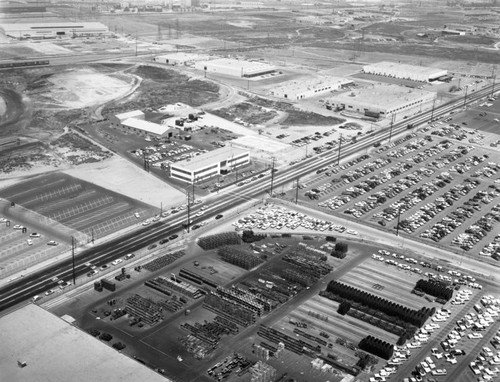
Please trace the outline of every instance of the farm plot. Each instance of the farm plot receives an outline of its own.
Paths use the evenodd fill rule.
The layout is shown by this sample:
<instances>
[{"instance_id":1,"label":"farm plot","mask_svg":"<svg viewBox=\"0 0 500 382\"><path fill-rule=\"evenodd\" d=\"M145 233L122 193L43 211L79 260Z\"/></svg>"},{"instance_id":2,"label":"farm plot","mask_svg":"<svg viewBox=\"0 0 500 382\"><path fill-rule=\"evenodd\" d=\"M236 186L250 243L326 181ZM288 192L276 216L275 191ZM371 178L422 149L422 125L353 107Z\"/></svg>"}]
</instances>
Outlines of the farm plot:
<instances>
[{"instance_id":1,"label":"farm plot","mask_svg":"<svg viewBox=\"0 0 500 382\"><path fill-rule=\"evenodd\" d=\"M417 274L413 274L408 271L399 270L388 268L391 266L369 259L338 280L350 285L394 302L417 310L421 308L423 304L423 299L410 293L419 278L423 278Z\"/></svg>"},{"instance_id":2,"label":"farm plot","mask_svg":"<svg viewBox=\"0 0 500 382\"><path fill-rule=\"evenodd\" d=\"M48 175L35 177L25 182L0 190L1 197L20 205L61 224L89 235L94 228L94 233L100 236L132 224L136 221L134 217L134 212L140 212L140 216L147 217L152 216L155 211L149 206L113 192L61 173L55 173Z\"/></svg>"}]
</instances>

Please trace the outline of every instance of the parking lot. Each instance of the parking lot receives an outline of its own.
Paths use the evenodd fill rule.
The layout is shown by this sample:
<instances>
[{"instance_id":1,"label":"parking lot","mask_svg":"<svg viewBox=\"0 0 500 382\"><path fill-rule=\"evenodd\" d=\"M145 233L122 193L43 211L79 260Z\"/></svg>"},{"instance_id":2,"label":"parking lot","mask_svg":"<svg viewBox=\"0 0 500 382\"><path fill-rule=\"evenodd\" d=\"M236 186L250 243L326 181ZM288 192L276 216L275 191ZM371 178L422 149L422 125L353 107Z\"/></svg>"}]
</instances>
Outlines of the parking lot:
<instances>
[{"instance_id":1,"label":"parking lot","mask_svg":"<svg viewBox=\"0 0 500 382\"><path fill-rule=\"evenodd\" d=\"M339 167L332 165L318 171L319 175L316 179L302 182L301 202L340 216L357 219L395 232L398 225L400 232L448 247L464 253L473 253L472 249L482 251L485 258L493 256L497 251L496 227L500 219L500 154L488 148L482 148L455 140L417 133L407 135L386 146L375 149L371 154L365 154Z\"/></svg>"}]
</instances>

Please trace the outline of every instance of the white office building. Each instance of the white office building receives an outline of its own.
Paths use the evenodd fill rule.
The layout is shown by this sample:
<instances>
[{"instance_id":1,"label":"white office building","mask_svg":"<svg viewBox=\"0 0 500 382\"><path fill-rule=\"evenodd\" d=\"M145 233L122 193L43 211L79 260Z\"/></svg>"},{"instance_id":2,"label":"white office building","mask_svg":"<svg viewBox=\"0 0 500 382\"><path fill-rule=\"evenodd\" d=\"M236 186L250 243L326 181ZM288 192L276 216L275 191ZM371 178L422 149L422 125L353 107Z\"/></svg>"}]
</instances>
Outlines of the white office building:
<instances>
[{"instance_id":1,"label":"white office building","mask_svg":"<svg viewBox=\"0 0 500 382\"><path fill-rule=\"evenodd\" d=\"M170 164L170 177L186 182L192 182L210 178L217 175L235 171L240 167L250 163L250 155L248 150L230 147L224 147L194 157L186 160Z\"/></svg>"},{"instance_id":2,"label":"white office building","mask_svg":"<svg viewBox=\"0 0 500 382\"><path fill-rule=\"evenodd\" d=\"M274 72L276 71L276 67L267 63L224 58L216 59L207 61L199 61L195 63L195 68L199 70L204 71L207 73L213 73L242 78L253 77Z\"/></svg>"},{"instance_id":3,"label":"white office building","mask_svg":"<svg viewBox=\"0 0 500 382\"><path fill-rule=\"evenodd\" d=\"M340 89L345 86L354 85L354 81L353 80L334 77L326 77L322 78L318 78L306 80L295 80L286 82L273 88L270 92L271 95L285 99L298 100L304 99L329 93Z\"/></svg>"}]
</instances>

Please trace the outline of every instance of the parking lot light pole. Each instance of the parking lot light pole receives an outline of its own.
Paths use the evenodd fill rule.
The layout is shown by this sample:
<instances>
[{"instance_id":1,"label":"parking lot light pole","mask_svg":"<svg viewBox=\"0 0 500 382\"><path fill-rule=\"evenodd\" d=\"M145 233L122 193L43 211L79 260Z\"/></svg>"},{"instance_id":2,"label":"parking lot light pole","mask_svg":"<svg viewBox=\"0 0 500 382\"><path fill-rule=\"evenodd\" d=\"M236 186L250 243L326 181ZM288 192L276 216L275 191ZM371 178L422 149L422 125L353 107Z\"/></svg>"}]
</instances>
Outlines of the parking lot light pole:
<instances>
[{"instance_id":1,"label":"parking lot light pole","mask_svg":"<svg viewBox=\"0 0 500 382\"><path fill-rule=\"evenodd\" d=\"M399 236L399 227L400 221L401 209L402 208L398 207L398 217L396 229L396 236Z\"/></svg>"}]
</instances>

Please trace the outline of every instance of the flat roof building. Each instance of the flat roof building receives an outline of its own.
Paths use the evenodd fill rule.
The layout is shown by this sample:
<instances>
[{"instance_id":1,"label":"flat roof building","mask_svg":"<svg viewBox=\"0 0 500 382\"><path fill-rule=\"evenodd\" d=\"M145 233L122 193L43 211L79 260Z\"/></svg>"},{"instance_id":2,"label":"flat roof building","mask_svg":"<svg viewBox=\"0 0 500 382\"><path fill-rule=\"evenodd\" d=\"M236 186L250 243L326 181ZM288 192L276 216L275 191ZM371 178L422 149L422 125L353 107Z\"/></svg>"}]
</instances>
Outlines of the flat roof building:
<instances>
[{"instance_id":1,"label":"flat roof building","mask_svg":"<svg viewBox=\"0 0 500 382\"><path fill-rule=\"evenodd\" d=\"M206 55L195 54L179 52L177 53L157 56L153 58L153 61L156 62L174 66L192 66L195 62L199 61L208 60L210 56Z\"/></svg>"},{"instance_id":2,"label":"flat roof building","mask_svg":"<svg viewBox=\"0 0 500 382\"><path fill-rule=\"evenodd\" d=\"M108 27L101 23L97 22L83 22L79 23L71 22L57 23L59 22L50 22L46 23L28 23L6 24L1 24L0 27L5 35L11 37L20 39L25 38L36 38L40 39L49 38L70 37L77 36L96 36L109 33Z\"/></svg>"},{"instance_id":3,"label":"flat roof building","mask_svg":"<svg viewBox=\"0 0 500 382\"><path fill-rule=\"evenodd\" d=\"M206 61L199 61L194 64L196 69L211 73L216 73L231 76L243 78L253 77L266 74L271 73L276 71L276 67L267 63L224 58L217 59Z\"/></svg>"},{"instance_id":4,"label":"flat roof building","mask_svg":"<svg viewBox=\"0 0 500 382\"><path fill-rule=\"evenodd\" d=\"M327 104L331 109L341 110L376 118L386 118L396 114L401 117L405 115L415 114L432 106L433 103L436 98L436 93L412 88L402 87L395 85L377 85L372 88L355 90L343 93L327 99Z\"/></svg>"},{"instance_id":5,"label":"flat roof building","mask_svg":"<svg viewBox=\"0 0 500 382\"><path fill-rule=\"evenodd\" d=\"M282 98L296 100L308 98L337 90L344 86L354 84L353 80L334 77L326 77L322 78L317 78L310 80L297 80L289 81L275 87L270 91L271 95Z\"/></svg>"},{"instance_id":6,"label":"flat roof building","mask_svg":"<svg viewBox=\"0 0 500 382\"><path fill-rule=\"evenodd\" d=\"M5 381L23 381L78 382L96 381L119 382L134 382L138 381L159 382L169 381L164 376L121 353L87 333L70 324L72 317L66 316L66 321L34 304L29 304L4 316L0 317L0 333L2 333L2 344L0 348L0 380Z\"/></svg>"},{"instance_id":7,"label":"flat roof building","mask_svg":"<svg viewBox=\"0 0 500 382\"><path fill-rule=\"evenodd\" d=\"M194 157L186 160L170 164L170 175L172 178L187 182L193 182L199 180L205 179L232 171L237 168L250 163L250 155L248 150L230 147L224 147Z\"/></svg>"},{"instance_id":8,"label":"flat roof building","mask_svg":"<svg viewBox=\"0 0 500 382\"><path fill-rule=\"evenodd\" d=\"M145 136L147 135L155 137L166 137L170 138L176 130L167 125L150 122L145 120L145 116L143 112L139 110L137 110L110 116L109 118L112 127L139 135Z\"/></svg>"},{"instance_id":9,"label":"flat roof building","mask_svg":"<svg viewBox=\"0 0 500 382\"><path fill-rule=\"evenodd\" d=\"M369 65L366 65L362 68L364 73L384 76L416 81L423 82L429 82L434 80L447 74L447 70L398 63L385 61Z\"/></svg>"}]
</instances>

